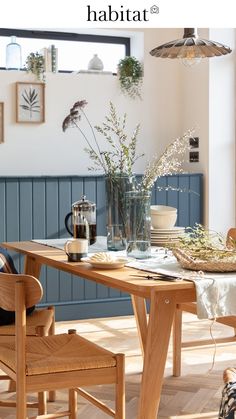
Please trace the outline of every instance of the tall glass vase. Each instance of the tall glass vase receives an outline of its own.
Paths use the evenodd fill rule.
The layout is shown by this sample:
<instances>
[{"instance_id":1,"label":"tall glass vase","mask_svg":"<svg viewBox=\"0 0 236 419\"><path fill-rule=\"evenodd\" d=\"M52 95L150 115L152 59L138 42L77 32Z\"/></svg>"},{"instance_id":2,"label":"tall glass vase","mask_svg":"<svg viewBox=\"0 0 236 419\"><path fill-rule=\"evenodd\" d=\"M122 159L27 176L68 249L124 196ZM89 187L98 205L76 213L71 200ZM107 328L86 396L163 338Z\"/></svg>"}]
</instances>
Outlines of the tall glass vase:
<instances>
[{"instance_id":1,"label":"tall glass vase","mask_svg":"<svg viewBox=\"0 0 236 419\"><path fill-rule=\"evenodd\" d=\"M151 218L150 214L151 196L151 191L139 191L135 190L137 191L126 192L126 198L127 220L126 229L127 227L127 255L134 258L139 259L143 259L151 257Z\"/></svg>"},{"instance_id":2,"label":"tall glass vase","mask_svg":"<svg viewBox=\"0 0 236 419\"><path fill-rule=\"evenodd\" d=\"M107 212L107 246L108 250L116 251L126 249L126 216L125 197L125 193L135 188L135 176L131 176L120 174L108 176L105 179L106 184Z\"/></svg>"}]
</instances>

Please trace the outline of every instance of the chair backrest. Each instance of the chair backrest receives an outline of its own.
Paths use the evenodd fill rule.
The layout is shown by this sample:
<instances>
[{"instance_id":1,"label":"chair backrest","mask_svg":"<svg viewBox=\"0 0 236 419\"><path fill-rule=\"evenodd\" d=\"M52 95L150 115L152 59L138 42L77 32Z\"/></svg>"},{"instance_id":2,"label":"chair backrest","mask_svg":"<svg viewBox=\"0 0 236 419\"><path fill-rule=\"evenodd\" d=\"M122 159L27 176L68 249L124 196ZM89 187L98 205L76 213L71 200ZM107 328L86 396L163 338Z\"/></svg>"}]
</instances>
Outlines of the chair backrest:
<instances>
[{"instance_id":1,"label":"chair backrest","mask_svg":"<svg viewBox=\"0 0 236 419\"><path fill-rule=\"evenodd\" d=\"M227 247L233 249L235 248L236 250L236 228L230 228L227 233L226 244Z\"/></svg>"},{"instance_id":2,"label":"chair backrest","mask_svg":"<svg viewBox=\"0 0 236 419\"><path fill-rule=\"evenodd\" d=\"M16 311L16 291L17 283L22 283L24 286L24 304L25 308L30 307L38 303L41 299L43 294L43 290L41 285L39 281L34 277L29 275L13 274L1 273L0 271L0 305L3 309L12 311Z\"/></svg>"},{"instance_id":3,"label":"chair backrest","mask_svg":"<svg viewBox=\"0 0 236 419\"><path fill-rule=\"evenodd\" d=\"M18 273L15 267L13 260L11 256L7 250L1 247L0 248L0 272L7 273L16 274ZM5 325L11 324L15 322L15 313L14 311L10 311L4 310L0 305L0 326Z\"/></svg>"},{"instance_id":4,"label":"chair backrest","mask_svg":"<svg viewBox=\"0 0 236 419\"><path fill-rule=\"evenodd\" d=\"M41 300L43 293L42 287L39 281L35 277L28 275L14 274L0 273L0 305L6 310L15 310L16 314L15 333L15 342L16 352L15 356L16 366L16 381L17 395L20 387L24 389L26 388L26 375L25 377L26 369L26 308L36 304Z\"/></svg>"},{"instance_id":5,"label":"chair backrest","mask_svg":"<svg viewBox=\"0 0 236 419\"><path fill-rule=\"evenodd\" d=\"M18 274L11 256L7 250L1 247L0 248L0 272L11 274ZM0 326L5 325L13 324L15 321L15 311L5 310L1 307L1 303L0 306ZM34 306L27 308L26 314L30 314L35 308L35 306Z\"/></svg>"}]
</instances>

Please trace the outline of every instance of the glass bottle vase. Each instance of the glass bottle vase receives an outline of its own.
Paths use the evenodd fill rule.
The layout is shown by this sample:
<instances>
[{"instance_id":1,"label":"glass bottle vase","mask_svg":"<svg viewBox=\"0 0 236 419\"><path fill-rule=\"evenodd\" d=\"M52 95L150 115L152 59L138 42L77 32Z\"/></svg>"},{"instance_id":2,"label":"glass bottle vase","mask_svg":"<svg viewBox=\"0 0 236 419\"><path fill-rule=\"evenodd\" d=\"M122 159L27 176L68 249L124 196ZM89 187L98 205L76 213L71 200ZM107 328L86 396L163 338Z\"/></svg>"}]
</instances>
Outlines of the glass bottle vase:
<instances>
[{"instance_id":1,"label":"glass bottle vase","mask_svg":"<svg viewBox=\"0 0 236 419\"><path fill-rule=\"evenodd\" d=\"M16 42L16 38L15 36L11 36L11 41L6 47L6 69L9 70L20 70L22 66L21 59L21 46Z\"/></svg>"},{"instance_id":2,"label":"glass bottle vase","mask_svg":"<svg viewBox=\"0 0 236 419\"><path fill-rule=\"evenodd\" d=\"M137 259L145 259L151 257L151 218L150 214L151 196L151 191L132 191L130 192L126 192L126 199L127 221L126 227L127 239L127 256L133 257Z\"/></svg>"},{"instance_id":3,"label":"glass bottle vase","mask_svg":"<svg viewBox=\"0 0 236 419\"><path fill-rule=\"evenodd\" d=\"M120 174L108 176L105 178L106 190L106 197L107 219L107 246L108 250L116 251L126 249L126 216L125 197L125 193L135 188L135 176L131 176Z\"/></svg>"}]
</instances>

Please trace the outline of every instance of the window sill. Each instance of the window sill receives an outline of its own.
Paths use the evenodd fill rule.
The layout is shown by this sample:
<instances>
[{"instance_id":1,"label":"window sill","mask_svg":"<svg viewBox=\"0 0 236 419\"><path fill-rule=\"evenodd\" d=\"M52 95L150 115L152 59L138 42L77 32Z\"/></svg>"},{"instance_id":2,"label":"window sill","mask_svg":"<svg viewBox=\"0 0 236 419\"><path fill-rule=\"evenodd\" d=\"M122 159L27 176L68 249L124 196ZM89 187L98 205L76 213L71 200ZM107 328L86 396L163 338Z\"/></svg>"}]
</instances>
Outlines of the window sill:
<instances>
[{"instance_id":1,"label":"window sill","mask_svg":"<svg viewBox=\"0 0 236 419\"><path fill-rule=\"evenodd\" d=\"M117 73L114 73L110 71L106 71L90 70L68 71L70 70L60 70L54 73L50 71L49 72L45 72L45 74L71 74L73 75L84 74L109 75L117 76ZM0 71L10 72L15 71L25 72L27 71L23 69L17 70L7 70L6 68L2 67L0 67Z\"/></svg>"}]
</instances>

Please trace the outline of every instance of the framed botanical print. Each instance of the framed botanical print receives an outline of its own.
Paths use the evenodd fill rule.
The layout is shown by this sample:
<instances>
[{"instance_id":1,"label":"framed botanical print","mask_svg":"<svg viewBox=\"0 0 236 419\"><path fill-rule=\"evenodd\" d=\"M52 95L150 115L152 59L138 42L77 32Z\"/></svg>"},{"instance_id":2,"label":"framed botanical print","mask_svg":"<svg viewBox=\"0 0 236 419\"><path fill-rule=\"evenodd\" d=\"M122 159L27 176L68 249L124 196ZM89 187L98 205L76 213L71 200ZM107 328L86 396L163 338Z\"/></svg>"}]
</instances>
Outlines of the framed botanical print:
<instances>
[{"instance_id":1,"label":"framed botanical print","mask_svg":"<svg viewBox=\"0 0 236 419\"><path fill-rule=\"evenodd\" d=\"M0 143L3 143L4 141L4 103L2 102L0 102Z\"/></svg>"},{"instance_id":2,"label":"framed botanical print","mask_svg":"<svg viewBox=\"0 0 236 419\"><path fill-rule=\"evenodd\" d=\"M41 123L45 122L45 83L32 83L16 82L16 122L29 123Z\"/></svg>"}]
</instances>

